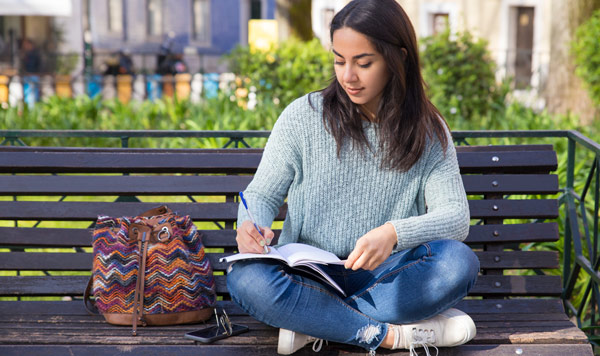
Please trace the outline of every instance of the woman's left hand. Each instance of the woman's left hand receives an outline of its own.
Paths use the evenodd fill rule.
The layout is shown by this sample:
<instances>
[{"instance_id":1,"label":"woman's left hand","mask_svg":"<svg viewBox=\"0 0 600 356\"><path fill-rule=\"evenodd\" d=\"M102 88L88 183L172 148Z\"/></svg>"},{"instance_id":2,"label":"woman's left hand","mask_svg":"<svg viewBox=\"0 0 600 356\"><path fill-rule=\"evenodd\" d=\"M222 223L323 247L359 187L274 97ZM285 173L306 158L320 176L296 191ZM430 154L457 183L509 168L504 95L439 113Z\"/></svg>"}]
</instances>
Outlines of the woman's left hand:
<instances>
[{"instance_id":1,"label":"woman's left hand","mask_svg":"<svg viewBox=\"0 0 600 356\"><path fill-rule=\"evenodd\" d=\"M355 270L360 269L373 270L377 267L389 257L397 241L397 236L394 226L389 222L370 231L358 239L354 249L350 254L345 264L345 268Z\"/></svg>"}]
</instances>

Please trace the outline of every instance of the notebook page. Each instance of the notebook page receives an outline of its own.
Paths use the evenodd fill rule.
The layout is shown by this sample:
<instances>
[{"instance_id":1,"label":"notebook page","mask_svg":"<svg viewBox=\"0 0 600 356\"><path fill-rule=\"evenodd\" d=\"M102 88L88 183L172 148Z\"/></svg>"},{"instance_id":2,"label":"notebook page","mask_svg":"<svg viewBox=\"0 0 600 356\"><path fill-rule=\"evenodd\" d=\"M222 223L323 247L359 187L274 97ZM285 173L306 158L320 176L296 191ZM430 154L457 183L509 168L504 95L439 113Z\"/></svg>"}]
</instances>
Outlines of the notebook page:
<instances>
[{"instance_id":1,"label":"notebook page","mask_svg":"<svg viewBox=\"0 0 600 356\"><path fill-rule=\"evenodd\" d=\"M297 243L291 243L283 246L279 247L279 253L286 258L290 265L293 266L296 264L304 262L311 262L325 264L343 264L346 262L339 259L338 257L331 253L313 246Z\"/></svg>"}]
</instances>

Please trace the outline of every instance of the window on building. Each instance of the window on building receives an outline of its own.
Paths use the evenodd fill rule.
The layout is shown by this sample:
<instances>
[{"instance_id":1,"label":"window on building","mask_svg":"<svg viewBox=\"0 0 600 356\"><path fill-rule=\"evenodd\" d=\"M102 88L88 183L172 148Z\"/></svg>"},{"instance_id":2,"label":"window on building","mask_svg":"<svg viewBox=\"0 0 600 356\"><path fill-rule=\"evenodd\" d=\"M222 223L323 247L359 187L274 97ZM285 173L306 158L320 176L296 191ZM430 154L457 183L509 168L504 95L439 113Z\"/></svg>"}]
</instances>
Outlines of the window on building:
<instances>
[{"instance_id":1,"label":"window on building","mask_svg":"<svg viewBox=\"0 0 600 356\"><path fill-rule=\"evenodd\" d=\"M514 21L516 26L515 53L514 63L515 75L515 86L520 89L528 87L531 83L532 71L533 43L534 25L534 7L516 7L516 21Z\"/></svg>"},{"instance_id":2,"label":"window on building","mask_svg":"<svg viewBox=\"0 0 600 356\"><path fill-rule=\"evenodd\" d=\"M192 4L193 8L192 10L193 18L193 36L195 41L206 43L210 43L210 23L211 25L210 18L210 0L193 0Z\"/></svg>"},{"instance_id":3,"label":"window on building","mask_svg":"<svg viewBox=\"0 0 600 356\"><path fill-rule=\"evenodd\" d=\"M449 26L449 14L447 13L435 13L431 15L433 16L432 17L431 26L432 24L431 33L433 35L437 35L435 34L441 33L447 30Z\"/></svg>"},{"instance_id":4,"label":"window on building","mask_svg":"<svg viewBox=\"0 0 600 356\"><path fill-rule=\"evenodd\" d=\"M108 28L109 32L115 33L119 33L119 34L123 32L123 0L108 0Z\"/></svg>"},{"instance_id":5,"label":"window on building","mask_svg":"<svg viewBox=\"0 0 600 356\"><path fill-rule=\"evenodd\" d=\"M262 19L262 0L251 0L250 3L250 19Z\"/></svg>"},{"instance_id":6,"label":"window on building","mask_svg":"<svg viewBox=\"0 0 600 356\"><path fill-rule=\"evenodd\" d=\"M8 36L7 31L5 31L4 18L3 16L0 16L0 62L9 60L11 52L10 44Z\"/></svg>"},{"instance_id":7,"label":"window on building","mask_svg":"<svg viewBox=\"0 0 600 356\"><path fill-rule=\"evenodd\" d=\"M162 15L163 11L163 0L148 0L147 5L147 34L151 36L158 36L162 35L163 29L163 19Z\"/></svg>"},{"instance_id":8,"label":"window on building","mask_svg":"<svg viewBox=\"0 0 600 356\"><path fill-rule=\"evenodd\" d=\"M320 27L318 35L319 39L320 37L321 42L324 46L329 47L330 45L329 29L331 25L332 20L334 16L335 12L333 8L323 8L321 10Z\"/></svg>"}]
</instances>

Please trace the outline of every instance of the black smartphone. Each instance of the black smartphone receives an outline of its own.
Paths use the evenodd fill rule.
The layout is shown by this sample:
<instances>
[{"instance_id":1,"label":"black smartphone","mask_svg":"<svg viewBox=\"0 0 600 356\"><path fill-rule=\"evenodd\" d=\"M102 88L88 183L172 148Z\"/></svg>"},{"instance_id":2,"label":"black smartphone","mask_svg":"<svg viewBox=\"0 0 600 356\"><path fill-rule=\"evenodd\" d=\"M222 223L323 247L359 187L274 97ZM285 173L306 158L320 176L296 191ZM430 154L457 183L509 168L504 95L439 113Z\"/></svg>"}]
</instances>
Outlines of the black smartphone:
<instances>
[{"instance_id":1,"label":"black smartphone","mask_svg":"<svg viewBox=\"0 0 600 356\"><path fill-rule=\"evenodd\" d=\"M248 326L237 324L231 324L232 330L231 334L227 335L222 328L217 327L216 325L202 329L191 332L185 334L185 338L191 339L197 341L204 343L211 343L218 340L231 336L238 335L245 332L249 330Z\"/></svg>"}]
</instances>

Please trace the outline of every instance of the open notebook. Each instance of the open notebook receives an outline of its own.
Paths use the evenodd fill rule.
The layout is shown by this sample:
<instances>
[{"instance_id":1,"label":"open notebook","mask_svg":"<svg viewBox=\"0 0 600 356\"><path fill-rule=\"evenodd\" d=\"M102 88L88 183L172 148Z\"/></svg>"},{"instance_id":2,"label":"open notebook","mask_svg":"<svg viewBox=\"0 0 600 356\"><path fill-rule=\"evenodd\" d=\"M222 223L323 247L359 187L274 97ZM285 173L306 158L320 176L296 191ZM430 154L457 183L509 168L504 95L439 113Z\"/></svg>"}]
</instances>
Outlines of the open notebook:
<instances>
[{"instance_id":1,"label":"open notebook","mask_svg":"<svg viewBox=\"0 0 600 356\"><path fill-rule=\"evenodd\" d=\"M338 257L331 253L313 246L299 243L292 243L277 247L269 247L269 254L241 253L225 257L220 259L221 262L231 262L246 259L253 259L264 258L280 260L293 268L297 268L308 273L338 290L342 295L346 296L344 292L338 284L317 265L322 264L335 264L342 265L346 262L341 260Z\"/></svg>"}]
</instances>

